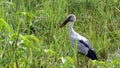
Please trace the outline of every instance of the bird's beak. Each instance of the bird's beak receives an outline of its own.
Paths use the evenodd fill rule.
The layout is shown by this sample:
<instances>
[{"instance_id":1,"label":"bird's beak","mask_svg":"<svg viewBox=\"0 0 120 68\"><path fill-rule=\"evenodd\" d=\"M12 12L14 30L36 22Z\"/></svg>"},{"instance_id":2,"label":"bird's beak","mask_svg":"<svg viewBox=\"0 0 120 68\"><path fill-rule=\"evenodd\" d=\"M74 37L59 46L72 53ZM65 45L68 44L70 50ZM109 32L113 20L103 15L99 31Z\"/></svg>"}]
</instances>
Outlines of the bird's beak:
<instances>
[{"instance_id":1,"label":"bird's beak","mask_svg":"<svg viewBox=\"0 0 120 68\"><path fill-rule=\"evenodd\" d=\"M69 18L66 18L62 24L61 23L60 28L64 27L69 21Z\"/></svg>"}]
</instances>

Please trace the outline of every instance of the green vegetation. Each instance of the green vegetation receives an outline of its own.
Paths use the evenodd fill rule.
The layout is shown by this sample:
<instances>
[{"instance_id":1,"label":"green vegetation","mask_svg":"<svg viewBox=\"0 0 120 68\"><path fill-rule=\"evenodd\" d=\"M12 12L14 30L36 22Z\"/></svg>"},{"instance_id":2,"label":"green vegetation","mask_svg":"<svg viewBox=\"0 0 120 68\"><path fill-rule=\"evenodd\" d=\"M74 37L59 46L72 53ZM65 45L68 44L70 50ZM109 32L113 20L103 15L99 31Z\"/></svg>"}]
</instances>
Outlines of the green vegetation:
<instances>
[{"instance_id":1,"label":"green vegetation","mask_svg":"<svg viewBox=\"0 0 120 68\"><path fill-rule=\"evenodd\" d=\"M76 15L77 19L77 20L74 26L74 30L80 34L88 38L93 46L96 52L99 59L99 61L95 61L89 60L88 63L89 68L120 68L120 15L120 0L0 0L0 68L75 68L77 67L76 56L76 50L71 47L70 40L68 32L68 24L67 26L63 28L59 28L60 25L66 17L67 15L72 13ZM84 68L86 67L84 61L85 57L81 55L80 56L78 55L79 60L79 64Z\"/></svg>"}]
</instances>

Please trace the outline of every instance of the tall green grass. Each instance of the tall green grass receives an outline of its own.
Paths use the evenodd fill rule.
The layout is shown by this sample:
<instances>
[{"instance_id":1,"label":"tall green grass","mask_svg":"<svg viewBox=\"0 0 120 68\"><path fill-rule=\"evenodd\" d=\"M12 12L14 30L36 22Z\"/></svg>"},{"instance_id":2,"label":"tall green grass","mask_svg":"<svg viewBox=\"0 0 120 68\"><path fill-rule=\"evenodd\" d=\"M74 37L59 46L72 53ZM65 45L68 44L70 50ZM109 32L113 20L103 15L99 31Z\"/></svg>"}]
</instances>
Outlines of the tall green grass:
<instances>
[{"instance_id":1,"label":"tall green grass","mask_svg":"<svg viewBox=\"0 0 120 68\"><path fill-rule=\"evenodd\" d=\"M80 34L88 38L90 41L96 52L99 61L94 61L90 60L89 59L88 64L90 68L102 68L106 67L113 68L119 68L120 66L120 53L119 51L120 43L120 1L118 0L72 0L74 1L68 0L35 0L37 1L31 0L1 0L0 3L0 67L2 68L6 67L13 68L68 68L85 67L85 57L82 55L77 55L76 52L77 50L72 48L71 46L68 29L68 25L65 25L67 26L63 28L59 28L60 25L66 17L67 15L72 13L76 15L77 19L77 20L74 26L74 30ZM77 57L79 60L78 62L79 66L77 66Z\"/></svg>"}]
</instances>

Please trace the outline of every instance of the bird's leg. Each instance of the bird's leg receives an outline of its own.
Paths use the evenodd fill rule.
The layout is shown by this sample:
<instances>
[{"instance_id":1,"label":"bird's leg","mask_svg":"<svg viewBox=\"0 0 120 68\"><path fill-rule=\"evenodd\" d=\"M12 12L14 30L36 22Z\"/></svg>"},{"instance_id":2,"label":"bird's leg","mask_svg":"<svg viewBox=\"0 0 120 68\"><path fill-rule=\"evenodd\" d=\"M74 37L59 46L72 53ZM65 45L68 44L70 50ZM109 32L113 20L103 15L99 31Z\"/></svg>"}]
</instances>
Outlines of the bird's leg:
<instances>
[{"instance_id":1,"label":"bird's leg","mask_svg":"<svg viewBox=\"0 0 120 68\"><path fill-rule=\"evenodd\" d=\"M85 58L86 68L88 68L88 57L85 56Z\"/></svg>"},{"instance_id":2,"label":"bird's leg","mask_svg":"<svg viewBox=\"0 0 120 68\"><path fill-rule=\"evenodd\" d=\"M77 56L77 67L79 68L79 64L78 53Z\"/></svg>"},{"instance_id":3,"label":"bird's leg","mask_svg":"<svg viewBox=\"0 0 120 68\"><path fill-rule=\"evenodd\" d=\"M77 67L79 68L78 56L77 59Z\"/></svg>"}]
</instances>

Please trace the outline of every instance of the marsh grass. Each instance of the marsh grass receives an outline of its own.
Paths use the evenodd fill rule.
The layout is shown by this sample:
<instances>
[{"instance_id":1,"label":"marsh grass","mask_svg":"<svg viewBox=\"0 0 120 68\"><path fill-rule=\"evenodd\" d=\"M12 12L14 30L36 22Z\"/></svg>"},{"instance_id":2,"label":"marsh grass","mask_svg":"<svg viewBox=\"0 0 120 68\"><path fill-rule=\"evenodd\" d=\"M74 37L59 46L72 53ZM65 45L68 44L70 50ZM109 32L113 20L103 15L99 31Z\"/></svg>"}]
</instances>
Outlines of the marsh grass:
<instances>
[{"instance_id":1,"label":"marsh grass","mask_svg":"<svg viewBox=\"0 0 120 68\"><path fill-rule=\"evenodd\" d=\"M1 0L0 3L0 67L19 68L76 68L77 66L76 57L78 56L80 61L79 60L79 64L85 67L84 56L81 55L77 55L77 50L71 47L68 29L68 25L65 27L61 29L59 27L68 14L74 13L76 15L77 19L77 20L74 26L74 30L80 34L88 38L90 41L96 52L99 61L94 61L90 60L89 59L88 64L90 68L101 68L105 67L114 68L119 68L120 66L120 52L119 54L120 40L120 1L118 0L72 0L74 1L66 0L35 0L37 1L29 0Z\"/></svg>"}]
</instances>

